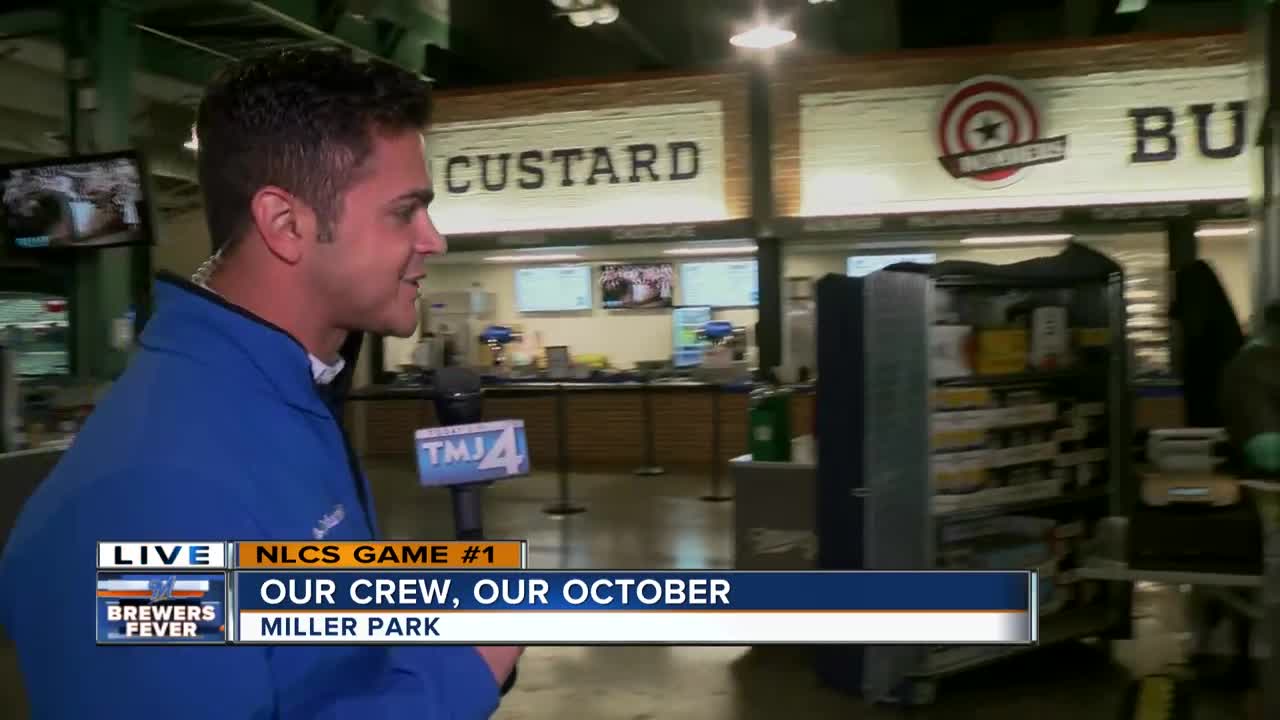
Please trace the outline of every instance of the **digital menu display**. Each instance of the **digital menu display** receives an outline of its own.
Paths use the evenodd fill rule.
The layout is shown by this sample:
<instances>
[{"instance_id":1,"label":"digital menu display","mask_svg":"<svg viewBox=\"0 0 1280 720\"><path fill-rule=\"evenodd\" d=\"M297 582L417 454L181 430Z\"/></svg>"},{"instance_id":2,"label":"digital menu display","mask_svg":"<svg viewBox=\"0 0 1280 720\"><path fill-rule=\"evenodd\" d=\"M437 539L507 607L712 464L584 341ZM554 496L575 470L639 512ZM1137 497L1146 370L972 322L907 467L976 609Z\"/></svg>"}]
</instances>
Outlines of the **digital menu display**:
<instances>
[{"instance_id":1,"label":"digital menu display","mask_svg":"<svg viewBox=\"0 0 1280 720\"><path fill-rule=\"evenodd\" d=\"M898 263L908 263L931 264L936 262L936 253L918 253L916 254L893 254L857 255L848 257L846 275L852 277L861 277Z\"/></svg>"},{"instance_id":2,"label":"digital menu display","mask_svg":"<svg viewBox=\"0 0 1280 720\"><path fill-rule=\"evenodd\" d=\"M680 275L683 304L716 307L752 307L758 304L758 287L757 260L752 260L687 263L682 265Z\"/></svg>"},{"instance_id":3,"label":"digital menu display","mask_svg":"<svg viewBox=\"0 0 1280 720\"><path fill-rule=\"evenodd\" d=\"M517 310L522 313L584 311L591 310L592 304L591 267L586 265L519 268L515 273Z\"/></svg>"},{"instance_id":4,"label":"digital menu display","mask_svg":"<svg viewBox=\"0 0 1280 720\"><path fill-rule=\"evenodd\" d=\"M700 364L706 348L707 343L699 338L699 334L704 325L712 319L712 309L707 306L693 307L685 306L674 308L672 315L673 339L673 351L672 364L676 367L688 367Z\"/></svg>"}]
</instances>

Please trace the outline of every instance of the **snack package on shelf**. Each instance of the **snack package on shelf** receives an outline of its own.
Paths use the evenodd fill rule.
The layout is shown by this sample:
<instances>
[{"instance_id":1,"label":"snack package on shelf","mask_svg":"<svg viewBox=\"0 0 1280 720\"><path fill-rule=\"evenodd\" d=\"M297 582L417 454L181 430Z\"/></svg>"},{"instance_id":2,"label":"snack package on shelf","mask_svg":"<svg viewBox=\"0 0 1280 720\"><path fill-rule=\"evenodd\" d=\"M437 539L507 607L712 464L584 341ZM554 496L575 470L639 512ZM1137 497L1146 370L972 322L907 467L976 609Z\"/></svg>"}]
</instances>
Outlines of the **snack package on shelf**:
<instances>
[{"instance_id":1,"label":"snack package on shelf","mask_svg":"<svg viewBox=\"0 0 1280 720\"><path fill-rule=\"evenodd\" d=\"M935 412L986 409L996 406L996 398L991 389L986 387L940 387L933 390L933 407Z\"/></svg>"},{"instance_id":2,"label":"snack package on shelf","mask_svg":"<svg viewBox=\"0 0 1280 720\"><path fill-rule=\"evenodd\" d=\"M939 494L967 494L989 487L989 480L986 468L986 459L988 455L987 450L972 450L964 452L942 453L933 456L932 467L934 491Z\"/></svg>"},{"instance_id":3,"label":"snack package on shelf","mask_svg":"<svg viewBox=\"0 0 1280 720\"><path fill-rule=\"evenodd\" d=\"M1028 516L1002 516L944 525L939 536L940 543L939 558L947 567L957 569L1026 569L1055 562L1052 532L1054 520Z\"/></svg>"},{"instance_id":4,"label":"snack package on shelf","mask_svg":"<svg viewBox=\"0 0 1280 720\"><path fill-rule=\"evenodd\" d=\"M935 492L942 494L964 494L990 488L999 488L1040 482L1050 477L1052 462L1058 452L1053 429L1061 421L1057 399L1039 390L1009 390L972 392L970 388L957 389L943 388L935 391L935 409L931 417L931 444Z\"/></svg>"},{"instance_id":5,"label":"snack package on shelf","mask_svg":"<svg viewBox=\"0 0 1280 720\"><path fill-rule=\"evenodd\" d=\"M974 352L972 347L973 327L965 325L935 325L929 329L929 363L931 376L936 379L947 379L969 377L974 373Z\"/></svg>"},{"instance_id":6,"label":"snack package on shelf","mask_svg":"<svg viewBox=\"0 0 1280 720\"><path fill-rule=\"evenodd\" d=\"M1006 375L1024 372L1027 368L1028 355L1027 332L1024 328L991 328L976 330L976 355L974 367L978 375Z\"/></svg>"},{"instance_id":7,"label":"snack package on shelf","mask_svg":"<svg viewBox=\"0 0 1280 720\"><path fill-rule=\"evenodd\" d=\"M1042 306L1034 309L1031 314L1029 365L1034 370L1051 371L1071 366L1071 333L1068 323L1067 308L1059 306Z\"/></svg>"},{"instance_id":8,"label":"snack package on shelf","mask_svg":"<svg viewBox=\"0 0 1280 720\"><path fill-rule=\"evenodd\" d=\"M1051 543L1046 539L1033 540L1014 536L988 536L967 542L967 569L978 570L1009 570L1028 569L1039 566L1052 560Z\"/></svg>"},{"instance_id":9,"label":"snack package on shelf","mask_svg":"<svg viewBox=\"0 0 1280 720\"><path fill-rule=\"evenodd\" d=\"M940 541L945 545L970 541L985 537L1013 537L1025 539L1050 539L1056 524L1052 519L1033 516L1006 515L959 522L949 523L940 530Z\"/></svg>"}]
</instances>

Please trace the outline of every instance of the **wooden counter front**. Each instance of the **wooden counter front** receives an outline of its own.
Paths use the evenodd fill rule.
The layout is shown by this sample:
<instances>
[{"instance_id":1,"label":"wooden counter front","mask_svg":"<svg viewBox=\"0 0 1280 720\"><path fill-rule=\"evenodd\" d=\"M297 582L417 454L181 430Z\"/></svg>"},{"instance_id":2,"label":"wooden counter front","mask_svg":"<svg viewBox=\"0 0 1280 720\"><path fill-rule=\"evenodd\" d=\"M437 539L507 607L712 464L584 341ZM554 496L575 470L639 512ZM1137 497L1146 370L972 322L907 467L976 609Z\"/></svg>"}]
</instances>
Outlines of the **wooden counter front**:
<instances>
[{"instance_id":1,"label":"wooden counter front","mask_svg":"<svg viewBox=\"0 0 1280 720\"><path fill-rule=\"evenodd\" d=\"M748 393L705 385L651 386L647 391L640 386L599 384L555 390L504 386L486 389L485 417L524 420L533 469L553 472L558 466L557 402L565 402L568 458L571 471L631 471L648 463L645 430L645 396L652 406L655 464L673 471L710 472L713 454L713 425L718 397L719 461L723 465L730 459L748 452ZM357 450L368 457L412 459L414 430L437 424L433 407L425 395L397 391L377 392L360 392L347 404L346 417ZM799 389L792 394L792 435L811 433L814 408L814 393Z\"/></svg>"}]
</instances>

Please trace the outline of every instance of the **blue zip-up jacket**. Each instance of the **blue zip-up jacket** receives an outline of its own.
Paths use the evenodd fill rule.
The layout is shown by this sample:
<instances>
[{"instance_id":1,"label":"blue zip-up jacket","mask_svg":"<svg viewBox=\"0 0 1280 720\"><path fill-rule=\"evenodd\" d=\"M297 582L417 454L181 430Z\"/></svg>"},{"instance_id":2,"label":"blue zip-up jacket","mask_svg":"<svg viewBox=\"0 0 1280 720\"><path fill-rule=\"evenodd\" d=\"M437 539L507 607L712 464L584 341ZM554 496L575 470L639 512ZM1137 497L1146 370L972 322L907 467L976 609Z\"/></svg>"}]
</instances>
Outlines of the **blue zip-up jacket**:
<instances>
[{"instance_id":1,"label":"blue zip-up jacket","mask_svg":"<svg viewBox=\"0 0 1280 720\"><path fill-rule=\"evenodd\" d=\"M485 661L471 647L178 647L96 646L94 580L97 540L371 540L377 533L367 483L351 458L338 419L313 383L307 351L290 335L182 280L162 278L156 285L157 312L139 338L140 350L80 431L72 447L25 505L0 560L0 622L16 646L33 717L43 720L130 719L154 713L191 720L446 719L468 720L489 717L498 706L499 688Z\"/></svg>"}]
</instances>

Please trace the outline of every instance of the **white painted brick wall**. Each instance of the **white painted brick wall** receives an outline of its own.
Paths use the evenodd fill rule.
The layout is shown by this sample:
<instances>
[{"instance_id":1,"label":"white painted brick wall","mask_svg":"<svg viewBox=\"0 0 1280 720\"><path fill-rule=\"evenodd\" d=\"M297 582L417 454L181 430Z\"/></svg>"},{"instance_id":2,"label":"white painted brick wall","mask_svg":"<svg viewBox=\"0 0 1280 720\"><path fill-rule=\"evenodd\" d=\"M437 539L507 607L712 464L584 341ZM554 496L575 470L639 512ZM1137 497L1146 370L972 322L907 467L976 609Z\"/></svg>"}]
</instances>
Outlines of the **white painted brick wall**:
<instances>
[{"instance_id":1,"label":"white painted brick wall","mask_svg":"<svg viewBox=\"0 0 1280 720\"><path fill-rule=\"evenodd\" d=\"M1253 139L1246 135L1246 153L1228 160L1205 159L1197 150L1194 122L1186 107L1195 103L1218 103L1212 122L1211 147L1226 145L1231 125L1225 102L1248 99L1246 69L1242 64L1211 67L1095 74L1075 77L1050 77L1020 82L1039 98L1043 137L1066 134L1068 145L1066 160L1028 169L1022 179L1004 188L983 188L952 177L940 166L933 136L938 105L953 86L939 85L811 94L800 97L800 140L801 215L820 215L1110 203L1245 197L1248 192ZM1133 122L1127 114L1130 107L1171 106L1177 115L1178 159L1168 162L1132 164Z\"/></svg>"}]
</instances>

